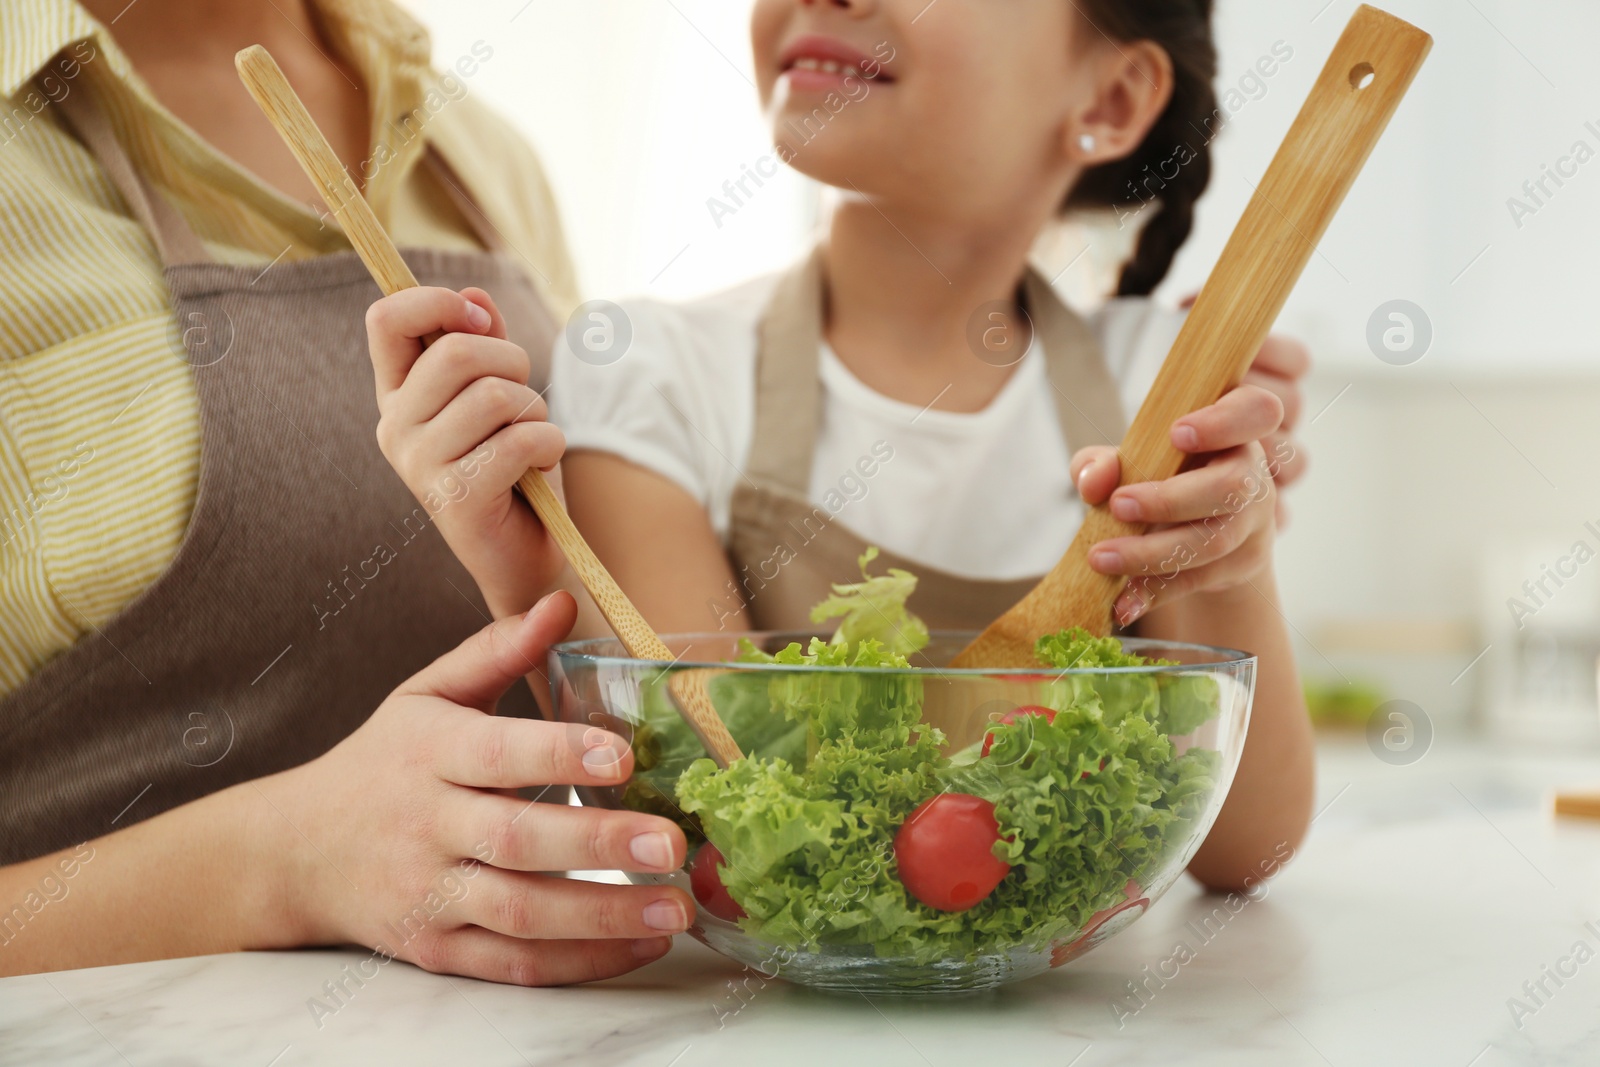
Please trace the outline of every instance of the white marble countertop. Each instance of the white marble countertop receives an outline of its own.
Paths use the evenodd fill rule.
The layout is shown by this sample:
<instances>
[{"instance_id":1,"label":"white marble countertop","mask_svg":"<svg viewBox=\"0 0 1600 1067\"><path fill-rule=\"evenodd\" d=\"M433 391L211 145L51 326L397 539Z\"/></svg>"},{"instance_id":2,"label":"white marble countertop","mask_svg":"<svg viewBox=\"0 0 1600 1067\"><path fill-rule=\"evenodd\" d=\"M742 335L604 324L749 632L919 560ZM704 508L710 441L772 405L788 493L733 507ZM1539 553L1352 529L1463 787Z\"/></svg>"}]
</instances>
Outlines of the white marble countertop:
<instances>
[{"instance_id":1,"label":"white marble countertop","mask_svg":"<svg viewBox=\"0 0 1600 1067\"><path fill-rule=\"evenodd\" d=\"M557 1065L846 1064L970 1067L991 1062L1079 1067L1148 1064L1500 1067L1507 1064L1600 1065L1600 825L1551 819L1542 801L1553 785L1600 780L1600 756L1508 754L1487 747L1438 747L1413 766L1389 767L1356 742L1323 746L1320 817L1305 848L1262 901L1249 903L1204 940L1192 925L1219 905L1185 882L1127 931L1079 961L1038 979L972 998L915 1002L822 995L777 982L730 986L742 972L685 936L666 959L621 980L580 988L530 990L434 976L398 962L386 967L319 1027L307 1001L365 952L316 951L218 956L0 980L0 1064L236 1064L278 1067L316 1063ZM1194 953L1163 986L1151 979L1142 1006L1127 985L1161 969L1181 940Z\"/></svg>"}]
</instances>

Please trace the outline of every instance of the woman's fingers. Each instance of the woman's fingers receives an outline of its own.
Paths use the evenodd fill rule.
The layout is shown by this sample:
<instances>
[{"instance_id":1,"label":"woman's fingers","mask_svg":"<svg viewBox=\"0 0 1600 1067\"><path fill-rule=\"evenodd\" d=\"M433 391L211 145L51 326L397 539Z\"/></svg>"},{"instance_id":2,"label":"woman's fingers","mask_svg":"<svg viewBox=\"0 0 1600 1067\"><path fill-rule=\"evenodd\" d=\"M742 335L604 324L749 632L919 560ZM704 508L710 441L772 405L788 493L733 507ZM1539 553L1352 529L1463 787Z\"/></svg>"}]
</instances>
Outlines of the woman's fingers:
<instances>
[{"instance_id":1,"label":"woman's fingers","mask_svg":"<svg viewBox=\"0 0 1600 1067\"><path fill-rule=\"evenodd\" d=\"M458 785L484 789L515 789L535 785L613 785L626 780L633 767L631 748L625 739L594 726L482 715L460 715L441 720L442 729L436 743L436 772L439 778ZM564 869L565 864L543 869ZM525 664L520 674L531 670Z\"/></svg>"},{"instance_id":2,"label":"woman's fingers","mask_svg":"<svg viewBox=\"0 0 1600 1067\"><path fill-rule=\"evenodd\" d=\"M618 976L660 958L671 948L671 938L663 936L629 940L524 940L469 925L440 935L416 947L414 960L420 967L434 973L457 974L501 983L528 986L551 986L583 983Z\"/></svg>"},{"instance_id":3,"label":"woman's fingers","mask_svg":"<svg viewBox=\"0 0 1600 1067\"><path fill-rule=\"evenodd\" d=\"M691 899L682 889L670 886L617 885L482 867L471 884L471 890L452 911L453 916L490 931L524 939L636 939L678 934L688 929L694 915Z\"/></svg>"},{"instance_id":4,"label":"woman's fingers","mask_svg":"<svg viewBox=\"0 0 1600 1067\"><path fill-rule=\"evenodd\" d=\"M1229 450L1262 439L1280 428L1284 414L1283 403L1275 394L1258 386L1244 385L1229 392L1215 403L1183 417L1172 426L1171 439L1174 446L1185 453L1200 454Z\"/></svg>"},{"instance_id":5,"label":"woman's fingers","mask_svg":"<svg viewBox=\"0 0 1600 1067\"><path fill-rule=\"evenodd\" d=\"M370 354L374 365L379 400L400 386L425 347L425 339L440 333L484 334L494 326L494 314L454 290L436 287L416 287L382 298L369 307L366 318Z\"/></svg>"},{"instance_id":6,"label":"woman's fingers","mask_svg":"<svg viewBox=\"0 0 1600 1067\"><path fill-rule=\"evenodd\" d=\"M401 387L389 395L384 404L384 417L402 426L415 426L431 420L470 385L480 379L503 380L512 385L526 387L531 371L530 360L525 350L506 340L452 332L442 337L418 357Z\"/></svg>"},{"instance_id":7,"label":"woman's fingers","mask_svg":"<svg viewBox=\"0 0 1600 1067\"><path fill-rule=\"evenodd\" d=\"M576 620L577 605L570 593L559 591L544 598L524 615L507 617L490 624L401 684L390 697L432 696L460 706L487 713L512 684L545 664L550 646L565 638Z\"/></svg>"},{"instance_id":8,"label":"woman's fingers","mask_svg":"<svg viewBox=\"0 0 1600 1067\"><path fill-rule=\"evenodd\" d=\"M533 872L564 870L620 870L641 873L661 873L677 870L684 862L688 845L680 828L665 818L631 811L532 803L496 793L452 793L440 814L442 843L458 856L481 856L489 849L487 862L506 870Z\"/></svg>"}]
</instances>

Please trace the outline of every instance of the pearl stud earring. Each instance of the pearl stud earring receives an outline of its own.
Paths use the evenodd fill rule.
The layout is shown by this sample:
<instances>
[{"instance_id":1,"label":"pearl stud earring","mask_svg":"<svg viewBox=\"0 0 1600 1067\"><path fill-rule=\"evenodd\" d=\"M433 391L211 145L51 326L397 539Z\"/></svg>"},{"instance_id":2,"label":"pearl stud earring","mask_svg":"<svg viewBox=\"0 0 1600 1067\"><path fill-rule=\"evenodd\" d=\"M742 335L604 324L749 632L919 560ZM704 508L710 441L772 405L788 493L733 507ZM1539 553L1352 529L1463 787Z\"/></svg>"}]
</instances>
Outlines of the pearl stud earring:
<instances>
[{"instance_id":1,"label":"pearl stud earring","mask_svg":"<svg viewBox=\"0 0 1600 1067\"><path fill-rule=\"evenodd\" d=\"M1080 147L1084 153L1092 153L1096 150L1097 143L1095 137L1091 134L1085 133L1080 136L1079 141Z\"/></svg>"}]
</instances>

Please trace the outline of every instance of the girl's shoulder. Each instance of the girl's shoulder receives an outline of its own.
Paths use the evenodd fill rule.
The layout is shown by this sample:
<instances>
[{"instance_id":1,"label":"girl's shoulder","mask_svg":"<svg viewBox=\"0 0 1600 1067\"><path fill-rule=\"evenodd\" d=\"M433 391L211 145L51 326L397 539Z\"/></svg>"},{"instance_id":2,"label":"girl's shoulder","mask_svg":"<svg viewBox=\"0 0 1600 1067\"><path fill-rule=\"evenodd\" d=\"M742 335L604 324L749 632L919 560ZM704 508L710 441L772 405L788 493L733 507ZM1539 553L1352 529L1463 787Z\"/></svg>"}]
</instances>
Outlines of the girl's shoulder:
<instances>
[{"instance_id":1,"label":"girl's shoulder","mask_svg":"<svg viewBox=\"0 0 1600 1067\"><path fill-rule=\"evenodd\" d=\"M1107 301L1088 315L1086 321L1100 345L1109 369L1118 380L1126 381L1131 377L1151 377L1169 352L1187 316L1187 311L1175 308L1148 297L1116 297Z\"/></svg>"},{"instance_id":2,"label":"girl's shoulder","mask_svg":"<svg viewBox=\"0 0 1600 1067\"><path fill-rule=\"evenodd\" d=\"M617 303L634 338L644 352L662 356L676 356L702 363L708 360L724 369L727 362L749 362L754 356L760 321L780 274L758 276L717 291L687 299L673 300L643 295L624 298Z\"/></svg>"}]
</instances>

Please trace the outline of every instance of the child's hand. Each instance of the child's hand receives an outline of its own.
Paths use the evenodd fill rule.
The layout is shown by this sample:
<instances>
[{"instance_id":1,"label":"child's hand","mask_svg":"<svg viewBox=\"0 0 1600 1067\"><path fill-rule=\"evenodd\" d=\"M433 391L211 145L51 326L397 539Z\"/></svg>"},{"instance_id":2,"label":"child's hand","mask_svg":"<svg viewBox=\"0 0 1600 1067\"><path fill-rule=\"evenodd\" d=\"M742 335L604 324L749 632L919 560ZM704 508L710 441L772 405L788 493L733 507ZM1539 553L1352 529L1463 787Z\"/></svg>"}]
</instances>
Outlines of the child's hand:
<instances>
[{"instance_id":1,"label":"child's hand","mask_svg":"<svg viewBox=\"0 0 1600 1067\"><path fill-rule=\"evenodd\" d=\"M1310 353L1304 344L1287 336L1273 335L1268 337L1244 380L1244 384L1257 385L1277 395L1283 405L1284 415L1281 425L1261 443L1274 462L1273 479L1279 491L1286 488L1304 476L1307 465L1304 446L1291 437L1301 415L1305 403L1299 384L1311 367ZM1285 525L1288 517L1282 493L1277 498L1277 519L1280 531Z\"/></svg>"},{"instance_id":2,"label":"child's hand","mask_svg":"<svg viewBox=\"0 0 1600 1067\"><path fill-rule=\"evenodd\" d=\"M496 617L524 610L555 581L563 565L559 551L529 506L513 493L514 485L529 468L552 469L563 455L565 442L560 430L546 422L546 403L527 383L531 371L527 352L507 340L504 321L486 293L472 287L461 292L424 286L404 291L374 302L366 317L370 354L375 368L380 420L376 433L382 452L435 521L452 550L471 573Z\"/></svg>"},{"instance_id":3,"label":"child's hand","mask_svg":"<svg viewBox=\"0 0 1600 1067\"><path fill-rule=\"evenodd\" d=\"M1305 344L1288 336L1273 334L1268 336L1246 376L1243 384L1257 385L1278 396L1284 407L1284 417L1278 429L1261 443L1270 457L1274 457L1273 479L1279 490L1286 488L1303 477L1307 465L1304 450L1291 436L1303 409L1303 398L1299 383L1311 369L1311 355ZM1287 524L1288 513L1281 493L1275 506L1279 530ZM1191 294L1179 302L1182 309L1192 308L1199 294Z\"/></svg>"},{"instance_id":4,"label":"child's hand","mask_svg":"<svg viewBox=\"0 0 1600 1067\"><path fill-rule=\"evenodd\" d=\"M594 726L495 716L495 702L570 631L577 609L570 595L558 591L526 614L491 624L399 686L355 733L312 762L252 784L263 798L260 816L285 855L272 860L284 886L293 944L359 943L433 971L525 985L557 985L617 976L661 956L694 918L693 901L681 887L603 885L538 872L602 869L665 873L683 865L687 843L678 825L657 815L520 800L513 790L548 785L616 786L627 781L634 765L628 740Z\"/></svg>"},{"instance_id":5,"label":"child's hand","mask_svg":"<svg viewBox=\"0 0 1600 1067\"><path fill-rule=\"evenodd\" d=\"M1118 624L1126 627L1155 607L1195 593L1218 593L1248 583L1270 567L1275 529L1275 464L1262 445L1282 424L1285 409L1277 394L1248 383L1228 393L1216 403L1178 420L1170 430L1173 446L1194 457L1187 468L1167 481L1138 483L1118 488L1121 471L1117 450L1106 445L1082 449L1072 459L1072 474L1081 496L1089 506L1109 500L1112 514L1125 521L1151 524L1150 531L1140 536L1108 539L1090 548L1090 567L1103 574L1129 576L1131 580L1112 610Z\"/></svg>"}]
</instances>

